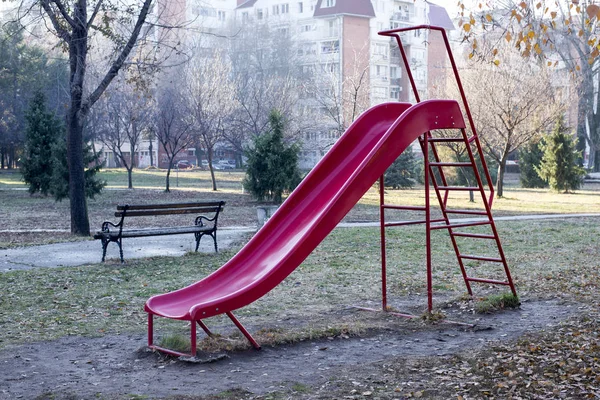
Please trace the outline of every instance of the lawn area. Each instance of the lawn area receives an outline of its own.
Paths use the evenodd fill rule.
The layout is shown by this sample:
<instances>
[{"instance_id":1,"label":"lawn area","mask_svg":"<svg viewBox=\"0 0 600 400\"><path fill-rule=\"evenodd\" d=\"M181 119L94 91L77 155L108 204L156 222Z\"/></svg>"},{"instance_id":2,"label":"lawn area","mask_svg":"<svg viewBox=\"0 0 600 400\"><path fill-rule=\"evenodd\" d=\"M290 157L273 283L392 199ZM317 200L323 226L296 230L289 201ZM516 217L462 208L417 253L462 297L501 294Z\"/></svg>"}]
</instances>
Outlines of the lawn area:
<instances>
[{"instance_id":1,"label":"lawn area","mask_svg":"<svg viewBox=\"0 0 600 400\"><path fill-rule=\"evenodd\" d=\"M597 243L600 230L597 218L577 218L563 221L501 221L498 226L521 300L529 301L551 299L577 306L579 312L560 326L474 353L414 360L411 368L418 368L424 398L479 398L477 389L462 390L458 384L476 381L503 399L512 386L513 393L527 396L531 391L548 396L557 385L571 393L589 393L577 387L594 388L600 350L597 339L600 298L600 249ZM89 338L125 334L145 335L146 319L142 306L150 296L179 288L195 281L219 267L234 254L234 250L217 254L190 254L182 258L164 257L129 261L126 266L119 264L100 264L77 267L8 272L0 276L0 349L68 336ZM374 228L337 228L292 275L262 299L238 311L237 315L263 345L269 346L328 337L368 337L377 332L405 330L409 332L437 329L435 323L384 318L370 313L350 313L346 311L350 305L377 306L380 294L378 230ZM422 315L426 309L423 232L419 227L391 229L388 234L389 304L399 311ZM447 237L438 231L434 235L434 299L436 312L447 313L457 309L473 310L479 299L503 290L482 285L475 285L476 302L466 300L464 285ZM575 353L584 365L575 380L564 374L545 376L543 384L532 385L518 370L524 362L538 374L550 374L557 357L567 357ZM204 350L247 349L248 345L221 317L206 320L216 331L233 332L224 341L202 340ZM324 394L318 387L305 387L297 398L341 398L352 393L353 383L340 380ZM158 338L185 337L188 327L182 322L159 320ZM400 374L393 385L371 385L380 398L393 398L404 375ZM491 264L475 263L470 265L474 275L488 277L498 275ZM372 365L367 367L388 375L389 366L402 361L387 360L384 366ZM434 371L441 368L458 383L450 386ZM346 371L352 382L370 383L357 371ZM507 358L507 364L496 363L494 353ZM507 369L511 364L518 376L502 375ZM290 393L283 392L268 399L289 398ZM236 393L228 399L257 397ZM494 387L499 379L508 386Z\"/></svg>"},{"instance_id":2,"label":"lawn area","mask_svg":"<svg viewBox=\"0 0 600 400\"><path fill-rule=\"evenodd\" d=\"M433 399L528 398L600 398L600 217L496 222L521 302L531 303L549 301L573 311L566 317L555 316L556 322L516 338L505 338L499 334L494 345L442 355L395 357L385 354L382 359L355 367L322 368L324 381L275 386L267 395L243 391L222 392L217 398L199 393L183 397L154 395L150 389L141 396L175 399L356 399L429 398ZM448 328L438 319L451 318L470 323L478 319L477 305L506 289L485 284L474 284L474 299L468 298L448 235L438 230L432 233L433 252L434 318L426 313L424 227L412 226L387 230L388 304L396 311L428 318L399 319L376 313L356 312L351 306L379 307L381 292L379 229L375 228L336 228L312 253L301 266L266 296L235 313L263 346L279 349L324 340L317 352L327 350L327 341L361 341L393 334L418 335L439 332L439 348L446 346L443 334ZM0 273L0 357L40 343L51 346L56 341L76 337L80 347L95 338L145 337L147 319L142 306L150 296L190 285L223 265L244 243L239 243L227 252L128 260L126 265L112 263ZM227 200L222 225L236 226L254 223L256 203L241 190L241 172L219 172L220 190L212 192L206 171L180 171L179 186L169 194L161 190L161 171L136 171L135 190L122 189L127 177L124 171L104 172L110 189L89 202L91 225L96 228L110 215L116 203L194 199ZM68 202L56 203L51 199L26 194L15 175L4 171L0 173L0 224L25 231L50 228L68 230ZM505 189L506 198L494 201L495 215L600 213L600 187L594 183L573 194L557 194L544 190L525 190L510 184ZM206 320L209 326L224 336L199 343L204 351L247 355L248 344L221 316ZM346 221L375 221L378 217L378 192L372 188L346 217ZM184 322L159 320L156 341L185 338L190 327ZM387 204L421 205L423 201L422 187L409 190L387 191ZM472 277L504 279L496 264L471 260L465 264ZM230 376L236 369L234 358L211 366L187 364L185 374L199 374L207 370L221 368ZM0 248L37 244L41 238L34 235L17 240L15 232L0 234ZM474 241L461 243L462 253L495 256L489 242ZM141 398L133 391L92 398L122 399ZM59 388L41 398L73 399ZM458 206L471 208L466 193L451 200ZM136 349L125 349L124 359L141 357ZM179 362L156 358L156 369ZM520 325L507 311L499 310L509 324ZM73 239L66 233L54 241ZM134 380L123 368L123 379ZM309 363L303 369L317 368ZM294 383L295 375L285 380Z\"/></svg>"}]
</instances>

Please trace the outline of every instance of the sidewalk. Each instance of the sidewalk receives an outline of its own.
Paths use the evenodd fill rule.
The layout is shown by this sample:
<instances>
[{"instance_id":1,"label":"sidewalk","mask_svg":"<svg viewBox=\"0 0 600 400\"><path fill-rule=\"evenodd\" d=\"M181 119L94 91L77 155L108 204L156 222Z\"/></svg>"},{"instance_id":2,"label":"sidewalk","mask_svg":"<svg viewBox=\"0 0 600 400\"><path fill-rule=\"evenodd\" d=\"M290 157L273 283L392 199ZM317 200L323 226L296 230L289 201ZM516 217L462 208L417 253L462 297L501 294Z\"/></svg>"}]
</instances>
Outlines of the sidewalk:
<instances>
[{"instance_id":1,"label":"sidewalk","mask_svg":"<svg viewBox=\"0 0 600 400\"><path fill-rule=\"evenodd\" d=\"M28 270L36 268L47 268L67 266L74 266L101 263L102 249L100 240L71 242L0 250L0 273L15 270ZM125 263L129 259L159 256L181 256L189 252L194 252L195 242L193 235L180 235L125 239L123 243ZM237 240L242 239L244 234L256 232L256 227L228 227L219 229L218 234L218 243L219 249L227 249ZM560 219L588 217L600 217L599 213L583 213L581 214L553 214L495 217L494 221L537 220ZM379 227L379 221L374 222L341 223L337 226L341 228L364 227ZM201 242L199 252L210 253L214 252L213 243L211 237L204 237ZM110 243L107 250L107 260L119 259L118 246L114 243ZM479 220L479 218L458 219L462 222L471 222Z\"/></svg>"},{"instance_id":2,"label":"sidewalk","mask_svg":"<svg viewBox=\"0 0 600 400\"><path fill-rule=\"evenodd\" d=\"M75 266L100 263L102 255L102 246L100 240L91 240L43 245L0 250L0 273L15 270L28 270L36 268L47 268L67 266ZM180 256L195 250L195 240L193 234L179 235L123 239L124 262L131 259L158 256ZM220 228L217 233L219 250L229 249L233 242L242 238L244 234L255 232L256 228L238 227L236 228ZM213 238L205 237L200 242L199 252L210 253L214 252ZM117 243L109 243L107 250L106 260L114 259L119 260L119 252Z\"/></svg>"}]
</instances>

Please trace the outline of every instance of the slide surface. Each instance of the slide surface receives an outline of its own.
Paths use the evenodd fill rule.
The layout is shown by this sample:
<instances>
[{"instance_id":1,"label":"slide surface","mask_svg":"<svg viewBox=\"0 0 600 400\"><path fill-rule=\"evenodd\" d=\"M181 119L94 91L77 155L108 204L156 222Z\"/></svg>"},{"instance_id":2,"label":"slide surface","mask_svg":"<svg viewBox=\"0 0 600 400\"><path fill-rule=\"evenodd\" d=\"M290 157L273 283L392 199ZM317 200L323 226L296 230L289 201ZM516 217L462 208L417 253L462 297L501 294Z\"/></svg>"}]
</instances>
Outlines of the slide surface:
<instances>
[{"instance_id":1,"label":"slide surface","mask_svg":"<svg viewBox=\"0 0 600 400\"><path fill-rule=\"evenodd\" d=\"M359 117L290 195L277 211L246 245L227 263L205 278L185 288L150 298L146 303L145 310L149 313L168 318L184 320L198 320L238 309L257 300L275 287L301 264L305 259L332 230L394 161L413 141L426 132L436 129L457 129L465 127L460 106L453 100L430 100L413 105L402 103L387 103L372 107Z\"/></svg>"}]
</instances>

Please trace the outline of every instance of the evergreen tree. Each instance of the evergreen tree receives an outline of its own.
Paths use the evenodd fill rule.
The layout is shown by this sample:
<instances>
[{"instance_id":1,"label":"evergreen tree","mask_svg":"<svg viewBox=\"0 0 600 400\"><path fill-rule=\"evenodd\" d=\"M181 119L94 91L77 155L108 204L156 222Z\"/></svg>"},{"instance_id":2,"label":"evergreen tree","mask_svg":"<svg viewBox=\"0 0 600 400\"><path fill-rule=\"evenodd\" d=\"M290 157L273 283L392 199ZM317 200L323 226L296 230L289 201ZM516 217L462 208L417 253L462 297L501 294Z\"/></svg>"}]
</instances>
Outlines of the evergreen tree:
<instances>
[{"instance_id":1,"label":"evergreen tree","mask_svg":"<svg viewBox=\"0 0 600 400\"><path fill-rule=\"evenodd\" d=\"M384 175L384 183L386 187L390 187L396 189L413 188L416 175L416 162L412 148L409 148L402 153L386 171Z\"/></svg>"},{"instance_id":2,"label":"evergreen tree","mask_svg":"<svg viewBox=\"0 0 600 400\"><path fill-rule=\"evenodd\" d=\"M69 197L69 172L67 162L67 149L66 140L62 139L57 141L53 146L52 150L53 158L53 169L50 192L54 197L57 202ZM97 194L101 193L102 189L106 186L106 182L100 179L97 175L103 165L101 161L101 152L95 152L92 145L88 144L84 144L83 153L84 159L84 163L87 167L84 172L85 182L85 194L87 198L93 199Z\"/></svg>"},{"instance_id":3,"label":"evergreen tree","mask_svg":"<svg viewBox=\"0 0 600 400\"><path fill-rule=\"evenodd\" d=\"M28 189L31 194L39 192L44 195L48 195L51 186L53 166L53 157L52 150L59 137L64 136L64 128L56 116L47 110L45 96L40 92L36 92L30 103L29 108L26 113L26 138L24 159L22 163L21 172L24 180L28 185Z\"/></svg>"},{"instance_id":4,"label":"evergreen tree","mask_svg":"<svg viewBox=\"0 0 600 400\"><path fill-rule=\"evenodd\" d=\"M554 130L551 135L545 138L542 144L543 156L541 165L536 169L541 178L547 180L550 187L554 190L568 193L569 191L578 189L581 185L585 174L585 170L577 165L577 159L580 156L576 150L576 144L564 124L564 120L562 117L557 123Z\"/></svg>"},{"instance_id":5,"label":"evergreen tree","mask_svg":"<svg viewBox=\"0 0 600 400\"><path fill-rule=\"evenodd\" d=\"M544 152L542 150L540 140L537 141L533 141L524 146L519 152L519 159L520 181L523 188L544 188L548 186L548 182L540 177L537 170L541 165Z\"/></svg>"},{"instance_id":6,"label":"evergreen tree","mask_svg":"<svg viewBox=\"0 0 600 400\"><path fill-rule=\"evenodd\" d=\"M243 184L244 188L260 201L273 201L277 203L281 202L284 191L291 191L297 186L301 179L298 167L298 145L286 146L283 140L284 124L283 116L276 110L272 110L269 117L270 131L257 136L254 140L254 146L245 150L247 158L247 169Z\"/></svg>"}]
</instances>

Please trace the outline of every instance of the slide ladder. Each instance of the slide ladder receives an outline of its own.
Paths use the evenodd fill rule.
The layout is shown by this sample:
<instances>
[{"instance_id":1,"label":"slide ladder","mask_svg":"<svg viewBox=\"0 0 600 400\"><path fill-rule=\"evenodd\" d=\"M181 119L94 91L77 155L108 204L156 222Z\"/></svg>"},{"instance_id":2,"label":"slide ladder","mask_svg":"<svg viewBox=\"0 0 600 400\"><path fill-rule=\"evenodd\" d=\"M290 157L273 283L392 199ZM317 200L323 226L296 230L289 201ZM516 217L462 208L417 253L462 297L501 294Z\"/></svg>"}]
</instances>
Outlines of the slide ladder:
<instances>
[{"instance_id":1,"label":"slide ladder","mask_svg":"<svg viewBox=\"0 0 600 400\"><path fill-rule=\"evenodd\" d=\"M395 38L417 103L421 101L408 61L401 37L402 33L415 30L424 29L441 32L462 100L464 108L470 127L470 133L465 128L449 130L438 130L430 131L418 138L424 157L425 195L425 206L412 206L392 205L385 202L385 184L383 174L380 178L380 215L382 270L382 302L383 310L387 310L386 267L387 259L386 254L385 231L387 227L420 224L426 224L427 277L428 309L431 313L433 308L432 289L431 232L437 230L447 230L469 295L473 295L471 283L476 282L488 284L508 286L513 295L517 295L491 210L494 196L493 183L486 164L483 152L446 34L443 28L424 25L379 32L380 35ZM468 262L481 262L498 264L505 279L491 279L471 275L467 269ZM385 210L397 210L420 211L425 212L425 219L394 222L386 222ZM470 192L471 202L475 196L480 196L483 209L452 207L452 194L457 192ZM470 254L464 251L468 240L488 241L491 245L480 247L495 248L494 254ZM440 208L441 216L432 220L430 200L430 185L434 189ZM447 146L453 148L455 154L463 154L460 161L443 159L439 146ZM450 170L465 177L467 185L450 185L447 175ZM471 227L480 227L474 232Z\"/></svg>"}]
</instances>

